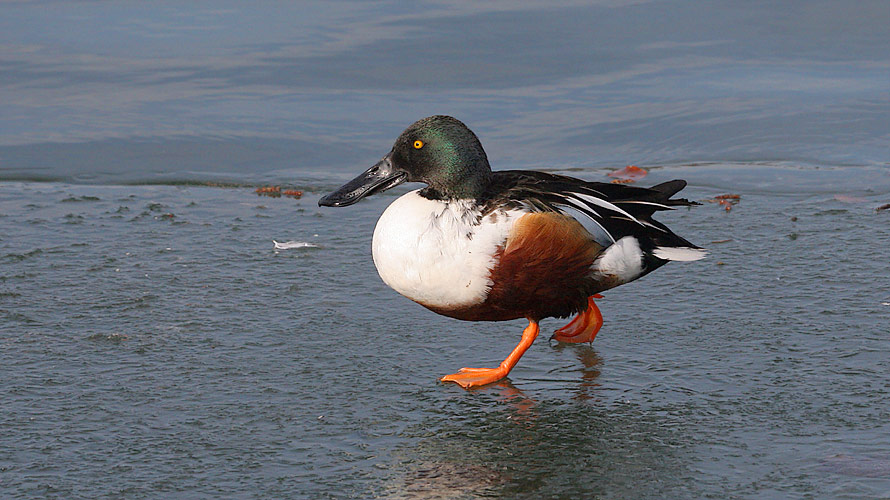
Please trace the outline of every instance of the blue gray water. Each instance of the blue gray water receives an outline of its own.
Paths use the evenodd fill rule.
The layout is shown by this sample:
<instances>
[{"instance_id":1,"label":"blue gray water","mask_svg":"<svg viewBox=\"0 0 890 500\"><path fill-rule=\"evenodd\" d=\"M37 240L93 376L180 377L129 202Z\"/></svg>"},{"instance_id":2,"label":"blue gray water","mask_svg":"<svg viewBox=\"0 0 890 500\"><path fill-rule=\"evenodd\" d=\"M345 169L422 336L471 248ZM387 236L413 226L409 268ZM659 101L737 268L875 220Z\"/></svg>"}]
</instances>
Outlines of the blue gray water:
<instances>
[{"instance_id":1,"label":"blue gray water","mask_svg":"<svg viewBox=\"0 0 890 500\"><path fill-rule=\"evenodd\" d=\"M885 2L702 3L631 1L588 3L336 2L308 4L213 2L89 2L20 1L0 6L0 498L890 498L890 291L885 252L890 244L890 211L874 210L890 201L890 6ZM374 222L401 187L345 209L318 209L318 197L376 161L411 121L434 112L456 115L479 134L495 168L539 168L602 181L609 170L632 162L650 170L642 185L683 177L691 183L683 195L701 201L726 192L742 195L730 212L713 203L660 216L673 230L712 251L706 261L671 264L635 283L610 291L600 303L606 323L593 346L534 345L505 382L469 392L435 379L465 365L497 364L517 342L523 322L466 323L434 315L388 289L375 274L369 247ZM275 183L305 191L300 199L257 197L254 187ZM272 240L307 244L276 250Z\"/></svg>"}]
</instances>

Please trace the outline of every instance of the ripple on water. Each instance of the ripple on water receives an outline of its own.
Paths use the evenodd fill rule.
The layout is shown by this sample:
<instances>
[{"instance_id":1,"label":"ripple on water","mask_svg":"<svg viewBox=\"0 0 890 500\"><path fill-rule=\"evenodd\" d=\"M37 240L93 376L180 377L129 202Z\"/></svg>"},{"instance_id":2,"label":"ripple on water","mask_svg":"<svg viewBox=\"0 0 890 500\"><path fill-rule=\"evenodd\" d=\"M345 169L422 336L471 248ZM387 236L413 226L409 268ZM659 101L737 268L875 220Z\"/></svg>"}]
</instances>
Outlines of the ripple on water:
<instances>
[{"instance_id":1,"label":"ripple on water","mask_svg":"<svg viewBox=\"0 0 890 500\"><path fill-rule=\"evenodd\" d=\"M95 196L82 195L80 196L70 196L61 200L60 199L60 203L68 203L89 202L100 201L100 198Z\"/></svg>"},{"instance_id":2,"label":"ripple on water","mask_svg":"<svg viewBox=\"0 0 890 500\"><path fill-rule=\"evenodd\" d=\"M859 456L846 454L837 454L825 458L821 460L820 469L826 472L859 477L876 478L886 478L890 479L890 457Z\"/></svg>"},{"instance_id":3,"label":"ripple on water","mask_svg":"<svg viewBox=\"0 0 890 500\"><path fill-rule=\"evenodd\" d=\"M120 333L95 333L86 337L86 339L91 341L98 342L117 344L127 341L130 337L126 334Z\"/></svg>"},{"instance_id":4,"label":"ripple on water","mask_svg":"<svg viewBox=\"0 0 890 500\"><path fill-rule=\"evenodd\" d=\"M36 248L27 252L17 253L9 253L3 256L2 259L9 262L17 262L21 261L37 256L41 255L44 251L40 248Z\"/></svg>"}]
</instances>

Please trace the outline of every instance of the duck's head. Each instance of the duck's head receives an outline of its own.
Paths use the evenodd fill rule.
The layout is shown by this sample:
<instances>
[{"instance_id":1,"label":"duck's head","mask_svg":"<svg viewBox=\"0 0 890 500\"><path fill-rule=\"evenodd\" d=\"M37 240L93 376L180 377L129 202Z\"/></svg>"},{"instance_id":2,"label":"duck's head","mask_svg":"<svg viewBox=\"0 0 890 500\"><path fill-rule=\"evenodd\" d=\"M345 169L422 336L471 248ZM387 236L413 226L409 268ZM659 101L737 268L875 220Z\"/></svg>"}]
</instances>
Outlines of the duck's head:
<instances>
[{"instance_id":1,"label":"duck's head","mask_svg":"<svg viewBox=\"0 0 890 500\"><path fill-rule=\"evenodd\" d=\"M486 155L478 138L465 124L450 116L438 115L421 119L410 126L398 137L391 151L373 166L332 193L325 196L318 201L320 206L347 206L355 203L366 196L392 188L404 182L422 182L428 185L423 194L429 198L444 199L468 199L480 196L490 181L491 171Z\"/></svg>"}]
</instances>

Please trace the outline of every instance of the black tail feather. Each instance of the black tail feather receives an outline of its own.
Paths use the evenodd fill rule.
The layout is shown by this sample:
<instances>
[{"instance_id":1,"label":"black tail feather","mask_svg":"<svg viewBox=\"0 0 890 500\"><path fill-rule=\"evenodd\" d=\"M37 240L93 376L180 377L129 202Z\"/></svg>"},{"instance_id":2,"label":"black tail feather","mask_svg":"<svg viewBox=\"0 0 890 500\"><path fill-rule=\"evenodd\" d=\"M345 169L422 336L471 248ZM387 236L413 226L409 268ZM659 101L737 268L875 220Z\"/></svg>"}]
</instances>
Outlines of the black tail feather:
<instances>
[{"instance_id":1,"label":"black tail feather","mask_svg":"<svg viewBox=\"0 0 890 500\"><path fill-rule=\"evenodd\" d=\"M701 205L700 203L683 198L677 199L669 199L674 195L681 191L687 186L687 181L680 179L675 179L648 188L662 194L661 201L665 204L671 206L690 206Z\"/></svg>"}]
</instances>

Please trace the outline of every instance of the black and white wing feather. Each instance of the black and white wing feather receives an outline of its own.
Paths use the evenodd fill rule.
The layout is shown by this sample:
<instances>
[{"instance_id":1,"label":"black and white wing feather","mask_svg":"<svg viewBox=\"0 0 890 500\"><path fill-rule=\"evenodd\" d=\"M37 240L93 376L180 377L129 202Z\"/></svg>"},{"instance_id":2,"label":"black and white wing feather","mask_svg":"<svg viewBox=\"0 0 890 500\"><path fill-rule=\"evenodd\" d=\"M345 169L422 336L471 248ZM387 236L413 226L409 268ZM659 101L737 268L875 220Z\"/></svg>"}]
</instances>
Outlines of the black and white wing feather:
<instances>
[{"instance_id":1,"label":"black and white wing feather","mask_svg":"<svg viewBox=\"0 0 890 500\"><path fill-rule=\"evenodd\" d=\"M671 210L679 206L690 206L699 204L682 198L670 199L687 185L684 180L673 180L648 188L615 184L585 181L565 176L535 171L513 171L494 171L490 190L486 195L485 203L489 209L521 205L535 211L561 211L571 209L584 214L600 228L608 240L606 244L613 244L625 237L632 236L638 240L641 249L656 267L668 260L697 260L705 256L705 251L672 232L669 228L651 217L656 211Z\"/></svg>"}]
</instances>

